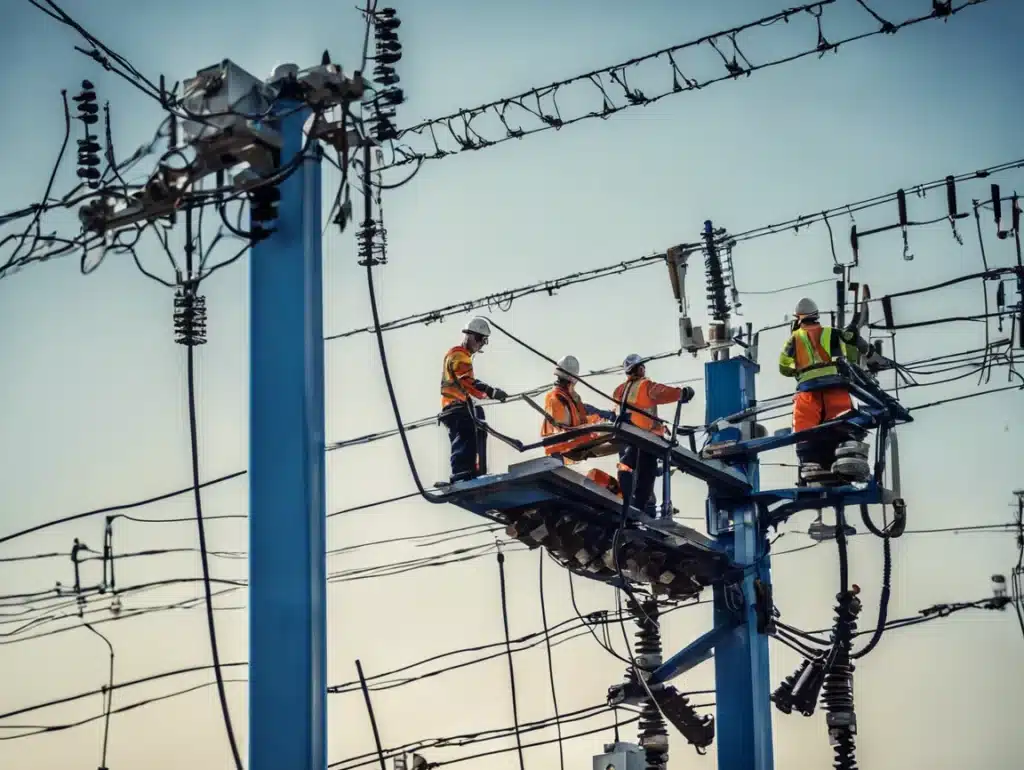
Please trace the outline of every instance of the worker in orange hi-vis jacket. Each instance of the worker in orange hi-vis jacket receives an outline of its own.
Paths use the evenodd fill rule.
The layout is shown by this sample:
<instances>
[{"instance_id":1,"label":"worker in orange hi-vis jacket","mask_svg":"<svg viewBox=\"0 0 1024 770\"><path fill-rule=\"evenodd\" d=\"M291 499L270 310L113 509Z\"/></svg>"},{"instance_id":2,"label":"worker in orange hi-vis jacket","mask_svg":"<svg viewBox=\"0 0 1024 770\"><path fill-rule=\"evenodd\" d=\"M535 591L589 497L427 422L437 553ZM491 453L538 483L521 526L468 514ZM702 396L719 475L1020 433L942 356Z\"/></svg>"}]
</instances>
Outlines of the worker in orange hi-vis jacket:
<instances>
[{"instance_id":1,"label":"worker in orange hi-vis jacket","mask_svg":"<svg viewBox=\"0 0 1024 770\"><path fill-rule=\"evenodd\" d=\"M540 434L543 438L604 420L611 421L615 419L615 412L601 410L584 402L575 389L575 382L579 375L580 368L578 360L575 356L569 355L560 359L556 364L555 373L556 381L545 397L544 409L546 414L541 426ZM547 455L561 455L593 439L596 434L586 434L560 443L547 445L544 450Z\"/></svg>"},{"instance_id":2,"label":"worker in orange hi-vis jacket","mask_svg":"<svg viewBox=\"0 0 1024 770\"><path fill-rule=\"evenodd\" d=\"M492 398L504 402L507 398L506 391L491 386L475 378L472 359L487 344L491 331L490 326L486 319L473 316L463 327L464 338L461 344L449 349L444 358L441 383L441 412L439 420L447 429L451 445L451 483L486 475L486 431L483 426L484 412L482 407L472 403L472 399Z\"/></svg>"},{"instance_id":3,"label":"worker in orange hi-vis jacket","mask_svg":"<svg viewBox=\"0 0 1024 770\"><path fill-rule=\"evenodd\" d=\"M613 421L616 416L614 412L599 409L584 402L575 389L575 383L578 378L580 369L579 361L575 356L567 355L556 362L554 387L546 394L544 407L545 415L540 431L542 438L603 421ZM599 435L587 433L571 439L546 446L545 453L550 456L561 457L575 448L593 440ZM586 477L617 495L621 494L617 480L599 469L591 469ZM574 461L562 458L567 465Z\"/></svg>"},{"instance_id":4,"label":"worker in orange hi-vis jacket","mask_svg":"<svg viewBox=\"0 0 1024 770\"><path fill-rule=\"evenodd\" d=\"M689 387L678 388L657 383L646 377L645 360L636 354L630 354L624 360L622 368L628 379L616 388L612 397L620 404L625 403L634 408L626 410L626 417L634 426L663 436L666 431L665 425L658 418L658 405L691 401L695 392ZM618 480L623 493L630 495L632 507L654 514L654 484L657 476L658 456L641 450L629 444L619 451Z\"/></svg>"}]
</instances>

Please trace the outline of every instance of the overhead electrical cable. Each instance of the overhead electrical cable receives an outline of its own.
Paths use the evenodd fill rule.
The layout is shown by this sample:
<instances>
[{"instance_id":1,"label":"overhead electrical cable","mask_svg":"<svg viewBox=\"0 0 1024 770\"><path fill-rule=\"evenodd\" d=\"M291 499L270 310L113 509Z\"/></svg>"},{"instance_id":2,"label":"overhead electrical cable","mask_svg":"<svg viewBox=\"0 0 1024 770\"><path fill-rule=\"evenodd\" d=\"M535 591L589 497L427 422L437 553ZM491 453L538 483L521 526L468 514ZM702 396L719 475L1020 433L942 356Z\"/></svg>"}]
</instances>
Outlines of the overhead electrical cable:
<instances>
[{"instance_id":1,"label":"overhead electrical cable","mask_svg":"<svg viewBox=\"0 0 1024 770\"><path fill-rule=\"evenodd\" d=\"M606 67L581 74L511 96L420 123L397 132L392 148L394 157L383 169L445 157L465 151L478 150L544 131L558 130L583 120L608 117L626 109L650 105L674 94L699 90L719 82L747 77L755 72L817 54L819 58L853 42L895 32L931 19L944 19L987 0L968 0L959 4L936 5L926 15L906 17L896 22L878 22L878 15L870 14L878 27L829 40L823 28L825 13L834 5L834 0L822 1L786 9L743 24ZM784 52L761 63L753 63L742 50L740 39L743 35L781 23L790 31L796 20L808 20L808 36L814 43L784 47ZM567 115L559 108L559 97L574 87L581 87L595 105L590 111ZM676 58L691 51L705 52L720 74L701 78L689 76L696 64L682 63ZM661 66L658 81L644 80L645 87L636 86L643 66L650 64ZM432 147L416 149L407 143L416 137ZM724 47L732 50L727 56Z\"/></svg>"},{"instance_id":2,"label":"overhead electrical cable","mask_svg":"<svg viewBox=\"0 0 1024 770\"><path fill-rule=\"evenodd\" d=\"M490 310L497 307L506 311L516 299L539 294L550 294L559 289L608 277L613 277L638 269L664 263L666 252L658 252L592 269L581 271L519 287L496 292L485 296L415 313L381 323L382 331L391 331L418 325L428 325L452 316L483 309ZM879 206L896 203L898 193L886 193L859 201L842 204L818 213L803 214L783 222L755 227L730 236L734 241L745 241L799 230L837 215L850 214ZM952 176L957 182L988 178L994 175L1024 168L1024 157L981 169ZM325 336L326 342L374 332L375 327L371 325ZM923 192L946 186L947 182L944 178L907 186L913 192ZM758 293L772 293L803 287L798 285Z\"/></svg>"}]
</instances>

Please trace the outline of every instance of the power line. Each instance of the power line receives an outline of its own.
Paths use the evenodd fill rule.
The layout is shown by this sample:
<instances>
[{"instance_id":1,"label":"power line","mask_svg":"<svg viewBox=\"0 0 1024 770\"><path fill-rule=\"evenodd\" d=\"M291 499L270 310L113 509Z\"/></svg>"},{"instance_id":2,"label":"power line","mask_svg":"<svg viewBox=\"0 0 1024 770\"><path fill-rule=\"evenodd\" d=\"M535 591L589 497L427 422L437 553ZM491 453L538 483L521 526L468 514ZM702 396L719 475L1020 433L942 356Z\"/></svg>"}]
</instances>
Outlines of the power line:
<instances>
[{"instance_id":1,"label":"power line","mask_svg":"<svg viewBox=\"0 0 1024 770\"><path fill-rule=\"evenodd\" d=\"M662 263L666 254L662 252L632 259L594 269L577 272L557 278L491 294L484 297L460 302L381 323L381 331L389 331L416 325L427 325L457 314L467 313L479 308L508 310L516 299L542 293L552 295L559 289L608 277L619 276L628 272ZM361 334L374 332L375 326L367 326L327 336L324 341L343 339Z\"/></svg>"},{"instance_id":2,"label":"power line","mask_svg":"<svg viewBox=\"0 0 1024 770\"><path fill-rule=\"evenodd\" d=\"M430 657L368 677L367 682L381 682L369 687L371 691L385 690L407 685L504 656L505 641L454 650ZM78 693L19 708L0 714L0 721L41 710L93 697L104 692L102 688ZM486 652L496 647L504 648L499 652L394 681L388 681L389 677L445 658L470 653ZM578 631L584 624L606 624L614 621L608 618L608 611L599 611L590 614L583 623L571 618L555 625L550 632L552 638L569 637L558 640L562 642L581 637L568 635ZM113 690L129 688L159 680L212 670L213 666L208 664L181 668L115 683ZM513 652L518 653L533 649L544 642L543 632L537 631L512 640ZM358 679L329 687L327 691L333 695L359 691ZM222 669L247 666L247 662L222 662Z\"/></svg>"},{"instance_id":3,"label":"power line","mask_svg":"<svg viewBox=\"0 0 1024 770\"><path fill-rule=\"evenodd\" d=\"M475 107L423 122L400 131L393 145L393 160L384 169L485 148L540 132L557 129L591 118L605 119L623 110L650 105L674 94L693 91L816 54L820 58L846 44L899 30L932 19L943 19L987 0L969 0L944 12L935 7L926 15L906 18L896 22L879 22L879 28L830 41L823 31L823 17L835 0L822 1L785 10L747 23L625 61ZM810 19L808 34L816 35L813 45L794 49L761 63L752 63L739 46L744 33L783 22L788 28L795 19ZM707 54L720 73L702 78L688 76L691 64L681 65L676 56L692 51ZM558 102L560 95L589 99L595 106L589 111L571 115L563 114ZM658 80L644 80L650 85L643 90L635 85L645 65L656 65ZM416 137L432 147L417 150L405 143ZM872 12L875 22L880 18Z\"/></svg>"},{"instance_id":4,"label":"power line","mask_svg":"<svg viewBox=\"0 0 1024 770\"><path fill-rule=\"evenodd\" d=\"M137 508L171 499L192 492L193 487L186 487L135 501L102 507L44 522L0 538L2 544L45 529L98 515ZM421 495L415 491L342 509L328 514L329 518L374 508L384 504L411 499ZM398 434L398 429L389 429L334 443L326 448L330 451L389 438ZM1000 392L1018 389L1016 385L972 393L935 402L914 406L910 409L923 409ZM202 483L205 488L244 476L248 471L239 470ZM407 423L403 427L408 431L435 424L437 416L429 416ZM191 518L146 519L124 516L129 520L148 523L164 523L193 522ZM683 352L677 349L648 356L648 360L657 360L680 356ZM588 372L588 376L597 376L618 372L618 365ZM226 519L247 519L245 514L230 514L215 516L206 516L205 520ZM959 356L964 352L958 352L922 358L919 362L933 362L948 356ZM550 385L546 384L526 391L519 395L534 395L547 389ZM702 377L686 379L685 382L700 382ZM913 367L916 363L912 361L903 366ZM771 399L761 399L765 403Z\"/></svg>"},{"instance_id":5,"label":"power line","mask_svg":"<svg viewBox=\"0 0 1024 770\"><path fill-rule=\"evenodd\" d=\"M465 314L482 309L507 311L516 299L546 293L552 296L556 290L575 285L611 277L664 262L667 253L659 252L588 270L557 277L420 312L381 323L381 331L392 331L417 325L429 325L458 314ZM818 213L803 214L783 222L755 227L731 236L734 241L745 241L799 230L818 222L828 223L829 217L856 212L896 202L898 193L886 193L862 200L843 204ZM953 176L955 182L988 178L994 175L1024 168L1024 158ZM374 332L375 327L370 325L326 336L324 341L332 341ZM944 178L915 184L908 187L912 192L922 195L929 190L946 186L947 182ZM834 281L835 277L771 290L745 293L770 294L815 284Z\"/></svg>"}]
</instances>

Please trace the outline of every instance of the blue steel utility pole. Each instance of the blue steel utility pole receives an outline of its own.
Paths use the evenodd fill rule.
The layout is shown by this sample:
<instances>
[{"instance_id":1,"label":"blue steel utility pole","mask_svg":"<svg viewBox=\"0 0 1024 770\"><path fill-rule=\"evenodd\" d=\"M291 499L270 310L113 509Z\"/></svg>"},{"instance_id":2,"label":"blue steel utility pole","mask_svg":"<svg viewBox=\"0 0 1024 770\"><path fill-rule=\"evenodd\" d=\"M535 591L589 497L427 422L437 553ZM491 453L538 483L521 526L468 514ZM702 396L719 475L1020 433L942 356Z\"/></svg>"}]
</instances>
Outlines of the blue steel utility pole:
<instances>
[{"instance_id":1,"label":"blue steel utility pole","mask_svg":"<svg viewBox=\"0 0 1024 770\"><path fill-rule=\"evenodd\" d=\"M184 82L181 104L190 117L182 122L183 144L172 138L172 150L192 149L195 158L183 169L161 162L135 196L100 194L82 207L78 214L87 231L106 236L142 222L169 219L197 193L200 180L215 175L217 192L213 202L222 204L250 192L250 250L249 675L249 770L326 770L326 542L322 257L321 142L344 151L353 144L344 118L326 121L327 111L362 99L368 84L359 72L347 76L325 51L319 66L301 69L295 64L280 64L265 82L226 58Z\"/></svg>"},{"instance_id":2,"label":"blue steel utility pole","mask_svg":"<svg viewBox=\"0 0 1024 770\"><path fill-rule=\"evenodd\" d=\"M280 183L280 207L273 233L253 246L250 258L250 332L249 597L250 627L249 688L249 770L326 770L326 608L324 380L322 313L321 200L321 154L318 142L306 143L303 127L311 112L302 103L283 99L274 104L282 140L278 169L289 169L299 155L306 153L295 170Z\"/></svg>"},{"instance_id":3,"label":"blue steel utility pole","mask_svg":"<svg viewBox=\"0 0 1024 770\"><path fill-rule=\"evenodd\" d=\"M730 593L731 587L716 586L713 595L715 627L725 627L741 605L745 621L718 640L715 650L718 770L772 770L773 762L768 635L759 627L758 606L765 607L757 592L770 592L771 576L763 522L759 522L756 504L749 498L720 498L710 485L706 513L708 533L719 540L736 564L748 567L741 585L742 599ZM709 334L713 360L705 365L706 425L713 425L722 418L747 410L756 404L755 378L760 367L746 356L728 358L731 335L722 266L711 221L707 221L704 234L709 298L712 318ZM746 474L755 494L759 488L759 464L756 453L734 467ZM736 425L712 433L710 443L748 439Z\"/></svg>"}]
</instances>

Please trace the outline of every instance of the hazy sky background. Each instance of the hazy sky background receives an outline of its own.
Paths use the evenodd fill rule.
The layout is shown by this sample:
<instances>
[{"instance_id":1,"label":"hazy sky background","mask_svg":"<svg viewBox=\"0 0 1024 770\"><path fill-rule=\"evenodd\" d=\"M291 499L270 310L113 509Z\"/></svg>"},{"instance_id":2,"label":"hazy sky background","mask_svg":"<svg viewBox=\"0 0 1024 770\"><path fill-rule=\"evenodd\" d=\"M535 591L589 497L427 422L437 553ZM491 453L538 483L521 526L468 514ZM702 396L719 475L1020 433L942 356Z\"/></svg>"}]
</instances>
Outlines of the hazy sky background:
<instances>
[{"instance_id":1,"label":"hazy sky background","mask_svg":"<svg viewBox=\"0 0 1024 770\"><path fill-rule=\"evenodd\" d=\"M1019 46L1024 10L1010 0L993 0L955 17L875 38L646 107L427 164L415 180L384 198L391 260L377 275L385 319L650 253L698 237L704 218L735 232L1022 157ZM0 536L61 516L156 495L190 484L183 349L173 343L171 294L118 256L83 278L73 257L31 267L0 282L0 399L7 405L0 423ZM402 0L404 126L750 21L782 7L756 0L484 3ZM857 667L858 752L864 767L1019 768L1024 642L1012 613L969 612L891 635ZM483 545L481 559L398 575L330 584L329 681L350 682L359 656L368 676L451 649L499 641L503 636L492 534L443 543L379 545L330 556L332 574ZM281 61L316 64L324 47L348 70L358 62L363 27L356 9L320 0L208 4L68 0L66 10L153 79L162 71L173 82L227 57L263 78ZM150 138L161 117L158 105L74 51L81 38L23 2L9 2L0 28L3 172L0 210L17 208L40 197L63 132L59 88L75 93L83 76L92 79L113 110L113 133L120 158ZM1022 487L1021 396L1013 391L927 410L899 434L910 530L1008 522L1012 489ZM658 266L518 302L494 318L551 356L573 352L586 370L615 365L629 352L656 353L677 348L676 309L664 268ZM99 687L107 680L107 651L64 600L21 605L4 598L0 612L0 713ZM205 282L211 342L197 351L203 478L243 469L247 461L247 272L244 260ZM385 746L512 725L506 661L499 659L373 695ZM993 572L1008 572L1017 555L1011 533L914 534L894 542L893 619L938 603L984 598ZM108 768L228 768L231 762L214 688L207 687L112 718ZM758 327L779 323L805 290L830 307L833 286L775 292L783 286L832 277L827 233L821 226L741 243L735 251L737 282L744 295L744 317ZM904 261L898 232L869 239L856 275L879 296L982 269L973 220L962 220L960 247L945 222L910 232L913 261ZM202 603L97 626L114 643L119 682L210 661ZM331 442L394 427L373 338L366 334L327 344L327 436ZM440 356L459 339L460 317L387 334L389 358L406 421L435 413ZM332 511L414 490L399 442L390 439L328 454L328 507ZM68 554L74 537L102 548L102 515L0 545L0 558L59 552L59 557L0 564L0 595L39 592L74 582ZM775 559L775 598L785 621L805 629L828 627L838 579L834 546L828 544ZM464 510L410 501L329 519L330 549L481 523ZM624 667L584 635L554 649L560 707L565 712L601 703ZM325 240L325 331L332 334L370 323L364 272L357 266L352 232ZM97 767L103 720L60 733L0 743L0 766L44 769ZM188 496L130 512L139 519L185 519L177 524L116 520L116 553L197 546ZM826 768L832 760L821 710L812 719L775 714L777 767ZM549 380L550 366L498 334L477 363L478 376L511 392ZM509 608L513 637L539 631L538 552L508 553ZM330 761L370 752L373 743L360 695L329 696ZM982 346L984 329L968 322L897 333L902 361ZM200 576L198 553L125 558L116 563L120 586ZM515 657L522 722L551 716L544 645ZM898 321L983 312L977 282L897 303ZM215 577L245 579L246 520L236 517L207 525ZM741 37L743 49L754 61L815 44L814 20L803 17ZM863 588L862 629L873 625L881 576L881 543L864 536L851 543L852 579ZM246 660L245 589L217 599L222 660ZM0 722L0 740L12 725L60 725L102 713L100 695ZM709 627L711 610L705 605L672 614L662 624L667 655ZM428 481L446 474L446 439L428 427L411 434L419 470ZM115 708L212 681L210 671L117 690ZM877 26L852 0L825 11L824 34L832 40ZM200 582L124 595L125 613L202 596ZM245 514L247 484L240 478L204 492L206 515ZM546 562L545 594L550 624L574 617L565 575ZM540 425L522 403L489 410L498 429L532 440ZM759 394L776 396L792 387L774 371L781 332L764 335ZM684 357L651 364L650 375L665 382L702 375L702 361ZM902 393L911 406L979 388L977 377ZM566 767L586 767L611 730L566 744ZM612 589L574 580L580 610L614 609ZM995 180L1008 192L1024 182L1019 170L959 187L962 211ZM682 479L673 490L683 516L702 515L703 485ZM700 758L673 732L670 767L714 767L714 749ZM1010 265L1015 255L985 216L983 228L990 265ZM236 733L247 744L245 684L228 684ZM941 190L911 201L913 219L942 217L945 198ZM777 551L808 545L806 512L791 521ZM928 12L927 0L877 3L891 20ZM513 745L496 742L422 753L433 762ZM776 685L799 661L788 649L773 645L772 678ZM718 72L713 50L679 60L701 78ZM714 669L708 663L675 682L682 690L711 687ZM558 766L554 745L527 752L529 770ZM149 239L139 251L146 265L168 276L166 258ZM893 205L857 215L862 229L894 221ZM763 486L790 486L792 468L765 467ZM512 751L472 762L485 770L517 767ZM693 270L690 295L698 320L704 320L701 270ZM652 93L668 79L668 69L631 84ZM848 217L835 222L840 259L847 259ZM492 469L516 460L508 448L492 445ZM612 723L607 715L565 727L567 734ZM73 152L58 179L58 192L74 184ZM104 621L110 597L92 597L86 608ZM74 216L50 219L50 229L75 232ZM700 386L685 421L704 419ZM99 582L99 562L88 563L82 582ZM1006 386L1006 370L996 370L989 387ZM12 636L25 620L49 620Z\"/></svg>"}]
</instances>

